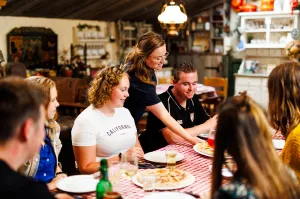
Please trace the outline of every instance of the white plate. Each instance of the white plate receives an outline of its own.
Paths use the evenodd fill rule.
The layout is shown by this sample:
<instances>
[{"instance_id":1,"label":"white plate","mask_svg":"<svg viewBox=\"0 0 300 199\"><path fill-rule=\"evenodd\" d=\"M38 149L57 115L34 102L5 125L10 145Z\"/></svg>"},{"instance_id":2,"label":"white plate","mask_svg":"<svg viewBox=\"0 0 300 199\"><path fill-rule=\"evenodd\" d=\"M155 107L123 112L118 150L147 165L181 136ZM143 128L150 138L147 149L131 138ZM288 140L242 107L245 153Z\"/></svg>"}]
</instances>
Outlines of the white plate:
<instances>
[{"instance_id":1,"label":"white plate","mask_svg":"<svg viewBox=\"0 0 300 199\"><path fill-rule=\"evenodd\" d=\"M209 135L208 133L202 133L197 136L204 139L208 139Z\"/></svg>"},{"instance_id":2,"label":"white plate","mask_svg":"<svg viewBox=\"0 0 300 199\"><path fill-rule=\"evenodd\" d=\"M213 155L206 153L203 152L198 150L197 145L198 144L194 145L193 149L198 153L205 156L209 157L213 157Z\"/></svg>"},{"instance_id":3,"label":"white plate","mask_svg":"<svg viewBox=\"0 0 300 199\"><path fill-rule=\"evenodd\" d=\"M166 160L165 151L153 151L155 152L151 152L144 154L144 159L152 162L159 163L166 163ZM177 152L176 158L176 162L183 160L184 156L182 153Z\"/></svg>"},{"instance_id":4,"label":"white plate","mask_svg":"<svg viewBox=\"0 0 300 199\"><path fill-rule=\"evenodd\" d=\"M178 192L156 192L149 194L144 197L143 199L164 199L168 198L177 199L194 199L196 198L192 196L184 193Z\"/></svg>"},{"instance_id":5,"label":"white plate","mask_svg":"<svg viewBox=\"0 0 300 199\"><path fill-rule=\"evenodd\" d=\"M229 178L233 177L233 175L231 171L227 168L222 168L222 176L225 177ZM209 171L212 172L212 165L209 166Z\"/></svg>"},{"instance_id":6,"label":"white plate","mask_svg":"<svg viewBox=\"0 0 300 199\"><path fill-rule=\"evenodd\" d=\"M285 141L283 140L274 140L276 139L272 140L273 144L276 150L277 149L283 149L285 144Z\"/></svg>"},{"instance_id":7,"label":"white plate","mask_svg":"<svg viewBox=\"0 0 300 199\"><path fill-rule=\"evenodd\" d=\"M195 144L193 148L194 150L195 151L200 154L204 156L211 157L213 157L213 154L209 154L202 151L199 151L197 147L197 143L196 146ZM230 156L225 156L225 159L229 159L233 157Z\"/></svg>"},{"instance_id":8,"label":"white plate","mask_svg":"<svg viewBox=\"0 0 300 199\"><path fill-rule=\"evenodd\" d=\"M92 192L96 190L97 183L100 181L95 179L90 175L75 175L73 176L72 176L64 178L57 182L57 188L63 191L74 193L81 193Z\"/></svg>"},{"instance_id":9,"label":"white plate","mask_svg":"<svg viewBox=\"0 0 300 199\"><path fill-rule=\"evenodd\" d=\"M191 174L187 172L186 171L187 178L183 181L177 185L172 186L158 187L154 188L157 190L170 190L182 188L190 185L194 183L195 181L195 177ZM142 186L144 185L137 180L137 175L136 175L132 177L132 182L137 185L141 187L144 187Z\"/></svg>"}]
</instances>

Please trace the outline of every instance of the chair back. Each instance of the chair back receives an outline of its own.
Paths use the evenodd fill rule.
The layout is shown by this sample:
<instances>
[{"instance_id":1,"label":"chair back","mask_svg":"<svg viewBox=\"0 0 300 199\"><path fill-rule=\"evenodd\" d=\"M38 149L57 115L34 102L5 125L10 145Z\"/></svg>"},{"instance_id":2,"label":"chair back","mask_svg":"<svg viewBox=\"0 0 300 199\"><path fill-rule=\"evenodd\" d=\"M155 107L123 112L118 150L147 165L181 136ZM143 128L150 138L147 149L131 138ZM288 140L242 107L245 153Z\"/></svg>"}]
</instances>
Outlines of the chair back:
<instances>
[{"instance_id":1,"label":"chair back","mask_svg":"<svg viewBox=\"0 0 300 199\"><path fill-rule=\"evenodd\" d=\"M209 77L204 77L204 81L203 84L207 86L210 86L215 87L216 91L217 94L223 96L224 96L225 99L227 97L228 85L228 79L226 78L217 77L213 77L207 78Z\"/></svg>"}]
</instances>

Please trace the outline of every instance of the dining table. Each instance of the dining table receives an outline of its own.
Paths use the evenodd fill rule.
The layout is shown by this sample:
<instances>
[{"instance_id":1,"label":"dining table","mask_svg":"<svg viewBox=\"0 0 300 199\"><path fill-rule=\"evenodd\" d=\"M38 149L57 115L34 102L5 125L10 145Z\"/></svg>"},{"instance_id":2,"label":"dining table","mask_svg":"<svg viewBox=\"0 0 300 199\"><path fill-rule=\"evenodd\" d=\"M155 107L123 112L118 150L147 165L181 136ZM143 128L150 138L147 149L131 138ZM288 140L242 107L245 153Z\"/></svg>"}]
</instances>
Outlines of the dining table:
<instances>
[{"instance_id":1,"label":"dining table","mask_svg":"<svg viewBox=\"0 0 300 199\"><path fill-rule=\"evenodd\" d=\"M173 191L186 193L200 196L202 199L204 195L207 197L210 191L211 181L211 176L212 176L210 168L212 164L213 158L199 153L195 150L191 144L185 141L175 144L171 144L157 150L158 151L176 150L179 153L183 154L184 158L180 161L176 163L176 169L183 170L191 174L195 177L195 181L190 185L179 189L166 190L168 191ZM116 191L121 195L123 199L142 199L147 193L144 192L143 188L137 185L127 178L121 177L118 182L116 187ZM95 199L95 192L91 193L75 195L77 199L82 198ZM272 139L280 140L284 139L281 133L273 132ZM231 179L229 178L225 178L225 182ZM277 150L278 154L279 154L281 150ZM154 190L157 191L161 191L161 190Z\"/></svg>"}]
</instances>

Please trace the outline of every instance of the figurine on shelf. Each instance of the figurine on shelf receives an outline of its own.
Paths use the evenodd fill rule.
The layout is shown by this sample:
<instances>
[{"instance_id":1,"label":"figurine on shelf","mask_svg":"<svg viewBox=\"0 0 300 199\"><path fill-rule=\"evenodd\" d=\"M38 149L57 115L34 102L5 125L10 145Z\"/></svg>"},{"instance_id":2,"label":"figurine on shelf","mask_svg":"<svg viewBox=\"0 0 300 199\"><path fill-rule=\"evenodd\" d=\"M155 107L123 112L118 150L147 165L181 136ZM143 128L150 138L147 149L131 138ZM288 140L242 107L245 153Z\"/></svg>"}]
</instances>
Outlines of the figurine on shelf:
<instances>
[{"instance_id":1,"label":"figurine on shelf","mask_svg":"<svg viewBox=\"0 0 300 199\"><path fill-rule=\"evenodd\" d=\"M72 59L71 64L71 66L70 64L72 71L73 69L73 77L82 77L86 75L86 71L87 67L81 60L80 56L79 55L75 55Z\"/></svg>"}]
</instances>

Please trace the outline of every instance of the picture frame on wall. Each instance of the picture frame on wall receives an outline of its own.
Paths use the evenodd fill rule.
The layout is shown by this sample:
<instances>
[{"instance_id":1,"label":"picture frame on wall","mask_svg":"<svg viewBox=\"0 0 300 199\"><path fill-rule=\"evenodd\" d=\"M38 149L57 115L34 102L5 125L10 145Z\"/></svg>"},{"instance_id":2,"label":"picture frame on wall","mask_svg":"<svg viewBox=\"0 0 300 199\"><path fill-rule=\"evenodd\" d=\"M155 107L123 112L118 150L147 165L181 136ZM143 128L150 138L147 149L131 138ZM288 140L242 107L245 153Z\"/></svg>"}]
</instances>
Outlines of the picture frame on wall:
<instances>
[{"instance_id":1,"label":"picture frame on wall","mask_svg":"<svg viewBox=\"0 0 300 199\"><path fill-rule=\"evenodd\" d=\"M47 69L55 69L58 63L57 56L58 52L57 41L57 35L50 29L45 28L41 27L22 27L18 28L15 28L7 34L7 48L8 56L7 58L8 62L14 62L19 61L25 64L28 69L44 68Z\"/></svg>"}]
</instances>

